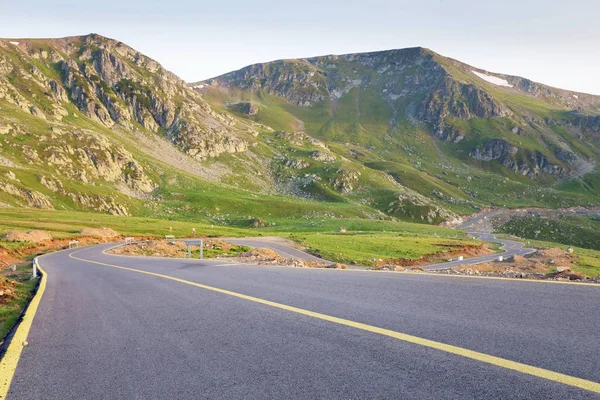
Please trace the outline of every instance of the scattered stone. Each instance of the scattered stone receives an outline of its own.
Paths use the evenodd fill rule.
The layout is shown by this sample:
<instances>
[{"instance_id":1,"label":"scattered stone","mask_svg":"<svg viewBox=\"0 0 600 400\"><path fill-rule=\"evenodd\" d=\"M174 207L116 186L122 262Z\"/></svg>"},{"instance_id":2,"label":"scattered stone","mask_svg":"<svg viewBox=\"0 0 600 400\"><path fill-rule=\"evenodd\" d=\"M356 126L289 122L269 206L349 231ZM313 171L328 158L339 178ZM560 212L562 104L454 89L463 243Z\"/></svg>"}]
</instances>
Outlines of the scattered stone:
<instances>
[{"instance_id":1,"label":"scattered stone","mask_svg":"<svg viewBox=\"0 0 600 400\"><path fill-rule=\"evenodd\" d=\"M315 160L327 163L335 162L336 161L336 157L332 154L328 152L324 151L317 150L313 152L312 152L310 157Z\"/></svg>"},{"instance_id":2,"label":"scattered stone","mask_svg":"<svg viewBox=\"0 0 600 400\"><path fill-rule=\"evenodd\" d=\"M300 159L288 159L285 164L287 168L298 169L303 169L309 167L310 165L307 161Z\"/></svg>"}]
</instances>

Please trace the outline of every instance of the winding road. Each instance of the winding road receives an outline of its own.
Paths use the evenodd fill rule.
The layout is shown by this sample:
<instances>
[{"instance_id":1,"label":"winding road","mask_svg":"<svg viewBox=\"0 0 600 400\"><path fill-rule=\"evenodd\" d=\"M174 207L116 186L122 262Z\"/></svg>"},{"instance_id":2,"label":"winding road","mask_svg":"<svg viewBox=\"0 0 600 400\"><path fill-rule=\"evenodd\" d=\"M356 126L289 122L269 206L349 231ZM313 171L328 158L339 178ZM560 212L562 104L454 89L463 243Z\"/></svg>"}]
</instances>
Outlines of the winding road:
<instances>
[{"instance_id":1,"label":"winding road","mask_svg":"<svg viewBox=\"0 0 600 400\"><path fill-rule=\"evenodd\" d=\"M127 257L102 253L112 245L99 245L40 256L47 284L9 386L8 399L374 399L597 399L600 394L600 344L597 339L599 317L600 285L421 274L404 274L353 270L307 269L225 263L221 261ZM3 366L0 375L6 378L10 369Z\"/></svg>"},{"instance_id":2,"label":"winding road","mask_svg":"<svg viewBox=\"0 0 600 400\"><path fill-rule=\"evenodd\" d=\"M427 271L445 270L462 265L472 265L496 260L498 256L502 256L506 259L514 255L519 255L523 256L536 251L535 249L525 248L521 242L497 238L494 234L485 232L471 231L466 232L481 240L500 243L502 252L495 254L470 258L466 259L426 265L420 265L419 267ZM324 262L328 261L320 258L319 258L305 252L283 244L266 239L256 238L226 238L228 242L243 246L268 248L277 252L282 256L288 258L294 258Z\"/></svg>"}]
</instances>

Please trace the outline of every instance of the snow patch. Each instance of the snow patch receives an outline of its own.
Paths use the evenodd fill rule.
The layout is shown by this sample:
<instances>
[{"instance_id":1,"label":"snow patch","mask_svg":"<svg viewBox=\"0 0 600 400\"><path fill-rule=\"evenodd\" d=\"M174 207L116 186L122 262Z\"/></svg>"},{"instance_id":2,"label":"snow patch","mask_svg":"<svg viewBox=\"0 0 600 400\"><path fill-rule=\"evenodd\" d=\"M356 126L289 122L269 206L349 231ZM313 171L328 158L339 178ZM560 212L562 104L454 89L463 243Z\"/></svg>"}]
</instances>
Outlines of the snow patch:
<instances>
[{"instance_id":1,"label":"snow patch","mask_svg":"<svg viewBox=\"0 0 600 400\"><path fill-rule=\"evenodd\" d=\"M12 41L9 42L9 43L14 45L17 46L21 43L20 42Z\"/></svg>"},{"instance_id":2,"label":"snow patch","mask_svg":"<svg viewBox=\"0 0 600 400\"><path fill-rule=\"evenodd\" d=\"M478 72L473 70L472 73L484 80L495 85L499 86L512 87L512 85L508 83L508 81L504 79L494 76L493 76Z\"/></svg>"},{"instance_id":3,"label":"snow patch","mask_svg":"<svg viewBox=\"0 0 600 400\"><path fill-rule=\"evenodd\" d=\"M574 98L577 99L578 99L578 96L577 95L573 95Z\"/></svg>"},{"instance_id":4,"label":"snow patch","mask_svg":"<svg viewBox=\"0 0 600 400\"><path fill-rule=\"evenodd\" d=\"M203 89L205 85L201 84L203 85L200 85L192 86L193 89Z\"/></svg>"}]
</instances>

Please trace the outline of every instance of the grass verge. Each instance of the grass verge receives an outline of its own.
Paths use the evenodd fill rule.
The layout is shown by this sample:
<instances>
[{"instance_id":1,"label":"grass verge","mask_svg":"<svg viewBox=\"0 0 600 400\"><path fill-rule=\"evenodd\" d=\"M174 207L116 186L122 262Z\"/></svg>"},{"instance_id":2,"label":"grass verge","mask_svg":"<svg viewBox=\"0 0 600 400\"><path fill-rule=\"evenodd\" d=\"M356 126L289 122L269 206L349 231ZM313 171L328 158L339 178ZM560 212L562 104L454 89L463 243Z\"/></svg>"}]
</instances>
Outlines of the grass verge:
<instances>
[{"instance_id":1,"label":"grass verge","mask_svg":"<svg viewBox=\"0 0 600 400\"><path fill-rule=\"evenodd\" d=\"M0 305L0 335L3 344L6 336L18 320L23 311L32 297L39 279L30 279L32 270L31 262L26 265L18 267L14 272L8 269L0 270Z\"/></svg>"}]
</instances>

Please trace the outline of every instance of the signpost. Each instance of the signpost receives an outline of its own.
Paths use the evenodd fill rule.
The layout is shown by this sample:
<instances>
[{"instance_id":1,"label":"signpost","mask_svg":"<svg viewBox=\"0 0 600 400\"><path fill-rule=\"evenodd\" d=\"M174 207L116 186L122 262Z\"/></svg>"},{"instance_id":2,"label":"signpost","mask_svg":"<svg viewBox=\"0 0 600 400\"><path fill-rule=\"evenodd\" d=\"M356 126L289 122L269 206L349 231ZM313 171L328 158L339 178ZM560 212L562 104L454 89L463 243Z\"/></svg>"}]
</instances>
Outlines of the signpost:
<instances>
[{"instance_id":1,"label":"signpost","mask_svg":"<svg viewBox=\"0 0 600 400\"><path fill-rule=\"evenodd\" d=\"M200 253L199 258L203 260L203 240L201 239L195 239L191 240L185 240L188 252L188 258L191 258L191 247L194 246L199 246L200 248Z\"/></svg>"}]
</instances>

